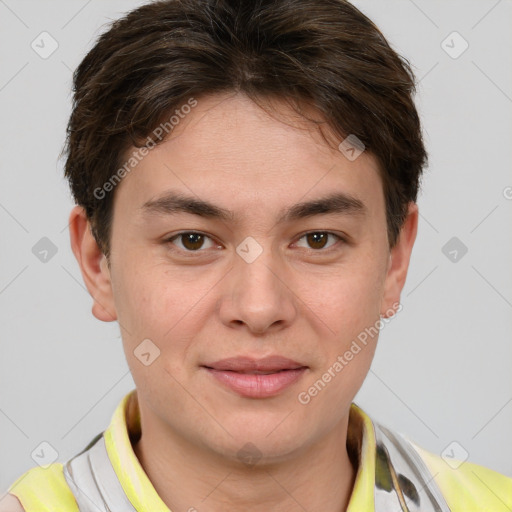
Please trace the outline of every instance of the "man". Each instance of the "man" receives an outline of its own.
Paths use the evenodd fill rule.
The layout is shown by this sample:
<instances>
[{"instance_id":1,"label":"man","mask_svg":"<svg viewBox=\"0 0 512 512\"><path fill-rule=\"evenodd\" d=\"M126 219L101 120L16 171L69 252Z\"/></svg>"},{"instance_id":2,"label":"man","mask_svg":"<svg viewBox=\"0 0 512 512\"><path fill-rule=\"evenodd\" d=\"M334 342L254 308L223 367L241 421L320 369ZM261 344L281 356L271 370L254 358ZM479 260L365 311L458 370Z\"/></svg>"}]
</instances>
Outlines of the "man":
<instances>
[{"instance_id":1,"label":"man","mask_svg":"<svg viewBox=\"0 0 512 512\"><path fill-rule=\"evenodd\" d=\"M414 78L407 62L393 51L375 25L349 3L341 0L284 0L263 2L171 0L141 6L111 26L81 63L74 76L74 105L68 127L66 174L77 203L70 215L70 241L93 301L92 313L100 320L119 322L126 357L137 387L121 401L108 428L69 461L27 471L12 484L2 510L131 511L374 511L444 511L509 510L512 506L512 480L489 469L466 462L457 468L374 421L352 402L370 369L380 326L398 311L418 224L417 191L427 157L413 100Z\"/></svg>"}]
</instances>

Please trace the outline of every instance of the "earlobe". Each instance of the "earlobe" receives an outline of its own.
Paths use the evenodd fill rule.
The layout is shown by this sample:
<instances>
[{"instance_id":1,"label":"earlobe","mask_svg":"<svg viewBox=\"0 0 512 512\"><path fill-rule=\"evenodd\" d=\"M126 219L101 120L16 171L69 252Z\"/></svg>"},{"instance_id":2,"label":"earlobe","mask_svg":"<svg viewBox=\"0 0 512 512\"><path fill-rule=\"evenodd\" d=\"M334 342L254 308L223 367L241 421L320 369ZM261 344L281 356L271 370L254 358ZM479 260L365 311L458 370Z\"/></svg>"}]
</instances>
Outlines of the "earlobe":
<instances>
[{"instance_id":1,"label":"earlobe","mask_svg":"<svg viewBox=\"0 0 512 512\"><path fill-rule=\"evenodd\" d=\"M405 283L411 255L417 233L418 221L418 207L415 202L409 203L408 214L400 232L399 238L395 246L391 249L389 257L388 268L385 280L384 292L381 304L381 317L386 318L392 316L391 310L396 311L399 307L401 292Z\"/></svg>"},{"instance_id":2,"label":"earlobe","mask_svg":"<svg viewBox=\"0 0 512 512\"><path fill-rule=\"evenodd\" d=\"M106 322L115 321L117 318L113 296L110 271L108 267L106 258L99 247L91 231L89 222L86 216L85 210L79 206L75 206L70 213L69 224L71 247L79 265L86 286L93 300L92 311L93 315L98 319Z\"/></svg>"}]
</instances>

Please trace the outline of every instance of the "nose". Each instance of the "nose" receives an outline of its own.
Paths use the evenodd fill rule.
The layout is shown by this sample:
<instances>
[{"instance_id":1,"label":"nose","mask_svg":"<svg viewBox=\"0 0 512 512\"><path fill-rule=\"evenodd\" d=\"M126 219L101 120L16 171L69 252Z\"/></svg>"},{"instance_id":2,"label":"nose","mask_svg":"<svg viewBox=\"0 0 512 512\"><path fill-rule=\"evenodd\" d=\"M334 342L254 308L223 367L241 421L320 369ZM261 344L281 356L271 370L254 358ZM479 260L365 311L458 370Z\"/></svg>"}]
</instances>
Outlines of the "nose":
<instances>
[{"instance_id":1,"label":"nose","mask_svg":"<svg viewBox=\"0 0 512 512\"><path fill-rule=\"evenodd\" d=\"M253 334L264 334L268 332L283 329L292 324L297 314L298 309L297 305L298 299L293 291L293 277L279 260L278 256L273 253L270 247L263 248L262 244L252 240L238 248L233 267L224 280L224 288L219 311L222 322L232 328L246 328Z\"/></svg>"}]
</instances>

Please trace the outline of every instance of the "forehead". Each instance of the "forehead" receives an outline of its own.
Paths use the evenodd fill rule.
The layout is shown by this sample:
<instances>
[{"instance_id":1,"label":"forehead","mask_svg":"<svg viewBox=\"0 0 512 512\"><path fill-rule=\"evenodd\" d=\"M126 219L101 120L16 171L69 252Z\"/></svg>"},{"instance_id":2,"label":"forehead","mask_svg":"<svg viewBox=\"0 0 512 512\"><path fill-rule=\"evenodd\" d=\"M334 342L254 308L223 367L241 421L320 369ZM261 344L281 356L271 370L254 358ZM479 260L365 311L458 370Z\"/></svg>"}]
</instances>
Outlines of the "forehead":
<instances>
[{"instance_id":1,"label":"forehead","mask_svg":"<svg viewBox=\"0 0 512 512\"><path fill-rule=\"evenodd\" d=\"M355 160L351 160L334 145L330 148L316 126L297 114L285 102L272 104L272 116L241 93L199 98L195 107L180 116L166 140L152 149L121 182L115 194L121 197L116 200L142 215L149 210L143 206L156 201L170 191L218 206L229 216L232 212L240 217L270 211L282 218L286 213L283 207L312 200L334 194L343 195L364 206L360 210L370 214L375 210L384 208L382 186L377 163L373 155L363 151Z\"/></svg>"}]
</instances>

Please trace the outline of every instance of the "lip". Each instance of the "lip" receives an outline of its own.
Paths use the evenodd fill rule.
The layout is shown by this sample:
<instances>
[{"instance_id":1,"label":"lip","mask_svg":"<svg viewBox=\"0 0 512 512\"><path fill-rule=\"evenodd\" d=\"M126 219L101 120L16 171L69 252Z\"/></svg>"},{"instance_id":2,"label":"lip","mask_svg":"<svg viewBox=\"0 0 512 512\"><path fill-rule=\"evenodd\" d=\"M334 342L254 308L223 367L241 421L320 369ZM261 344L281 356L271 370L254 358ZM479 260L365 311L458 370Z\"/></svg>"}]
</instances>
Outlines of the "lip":
<instances>
[{"instance_id":1,"label":"lip","mask_svg":"<svg viewBox=\"0 0 512 512\"><path fill-rule=\"evenodd\" d=\"M299 380L308 368L300 363L281 356L270 356L262 359L255 359L248 357L238 357L225 359L202 366L219 382L241 396L252 398L262 398L275 396ZM269 373L253 373L255 372L271 372Z\"/></svg>"},{"instance_id":2,"label":"lip","mask_svg":"<svg viewBox=\"0 0 512 512\"><path fill-rule=\"evenodd\" d=\"M247 373L255 371L268 371L293 370L306 366L298 362L279 355L272 355L259 359L257 359L245 356L233 357L202 365L203 366L216 370L227 370L235 372Z\"/></svg>"}]
</instances>

